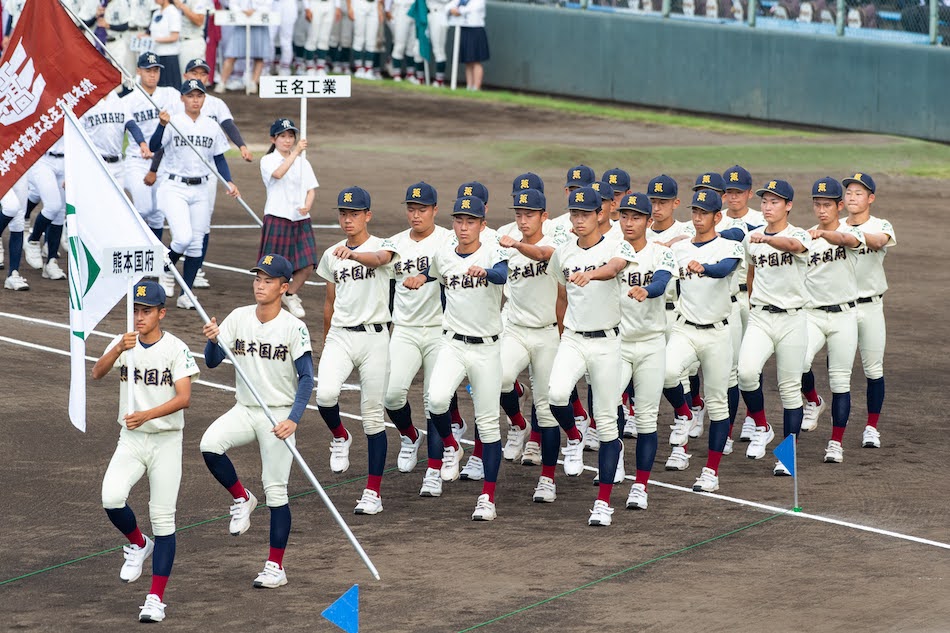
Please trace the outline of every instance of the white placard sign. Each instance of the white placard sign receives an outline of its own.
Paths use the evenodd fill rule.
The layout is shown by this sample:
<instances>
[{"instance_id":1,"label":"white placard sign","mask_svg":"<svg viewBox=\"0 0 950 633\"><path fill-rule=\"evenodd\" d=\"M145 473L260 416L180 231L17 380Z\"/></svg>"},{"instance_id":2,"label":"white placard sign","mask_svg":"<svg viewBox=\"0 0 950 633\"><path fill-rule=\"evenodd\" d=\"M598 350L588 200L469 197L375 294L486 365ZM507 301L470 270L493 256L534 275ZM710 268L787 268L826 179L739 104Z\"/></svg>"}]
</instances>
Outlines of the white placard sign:
<instances>
[{"instance_id":1,"label":"white placard sign","mask_svg":"<svg viewBox=\"0 0 950 633\"><path fill-rule=\"evenodd\" d=\"M214 13L216 26L271 26L280 24L280 13L273 11L256 11L250 16L241 11L217 10Z\"/></svg>"},{"instance_id":2,"label":"white placard sign","mask_svg":"<svg viewBox=\"0 0 950 633\"><path fill-rule=\"evenodd\" d=\"M351 77L345 75L320 77L302 76L264 76L260 77L259 92L260 98L299 98L303 99L316 98L347 98L351 96Z\"/></svg>"},{"instance_id":3,"label":"white placard sign","mask_svg":"<svg viewBox=\"0 0 950 633\"><path fill-rule=\"evenodd\" d=\"M153 40L149 37L134 37L129 40L129 50L138 53L150 52L153 48Z\"/></svg>"},{"instance_id":4,"label":"white placard sign","mask_svg":"<svg viewBox=\"0 0 950 633\"><path fill-rule=\"evenodd\" d=\"M111 262L111 266L105 267L102 272L109 275L129 276L136 275L152 275L162 272L164 266L162 257L154 247L116 247L103 249L104 261Z\"/></svg>"}]
</instances>

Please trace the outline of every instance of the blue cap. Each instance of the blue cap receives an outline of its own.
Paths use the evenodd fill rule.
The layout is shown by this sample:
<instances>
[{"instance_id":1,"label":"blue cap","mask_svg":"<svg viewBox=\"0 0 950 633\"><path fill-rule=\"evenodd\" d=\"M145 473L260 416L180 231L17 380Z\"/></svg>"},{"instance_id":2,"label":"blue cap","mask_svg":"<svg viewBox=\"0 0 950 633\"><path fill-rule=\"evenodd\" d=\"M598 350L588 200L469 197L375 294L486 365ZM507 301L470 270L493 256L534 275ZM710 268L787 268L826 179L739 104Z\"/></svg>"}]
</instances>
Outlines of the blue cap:
<instances>
[{"instance_id":1,"label":"blue cap","mask_svg":"<svg viewBox=\"0 0 950 633\"><path fill-rule=\"evenodd\" d=\"M546 210L546 200L544 194L540 191L536 189L526 189L522 191L516 191L512 193L513 203L511 208L515 209L536 210Z\"/></svg>"},{"instance_id":2,"label":"blue cap","mask_svg":"<svg viewBox=\"0 0 950 633\"><path fill-rule=\"evenodd\" d=\"M285 118L278 119L270 126L270 136L275 137L285 131L291 130L296 132L300 132L292 120Z\"/></svg>"},{"instance_id":3,"label":"blue cap","mask_svg":"<svg viewBox=\"0 0 950 633\"><path fill-rule=\"evenodd\" d=\"M160 284L154 281L148 280L139 283L135 285L133 303L148 306L163 306L166 302L166 292Z\"/></svg>"},{"instance_id":4,"label":"blue cap","mask_svg":"<svg viewBox=\"0 0 950 633\"><path fill-rule=\"evenodd\" d=\"M765 193L771 193L780 197L788 201L792 201L794 197L794 190L788 182L783 180L772 180L766 183L765 187L761 188L756 191L756 195L761 197Z\"/></svg>"},{"instance_id":5,"label":"blue cap","mask_svg":"<svg viewBox=\"0 0 950 633\"><path fill-rule=\"evenodd\" d=\"M843 191L842 186L836 179L829 177L824 177L815 182L812 189L812 198L826 198L840 201L843 196Z\"/></svg>"},{"instance_id":6,"label":"blue cap","mask_svg":"<svg viewBox=\"0 0 950 633\"><path fill-rule=\"evenodd\" d=\"M592 168L585 165L578 165L569 170L568 169L565 187L584 187L589 185L596 180L596 175Z\"/></svg>"},{"instance_id":7,"label":"blue cap","mask_svg":"<svg viewBox=\"0 0 950 633\"><path fill-rule=\"evenodd\" d=\"M292 264L284 257L278 254L269 254L263 256L255 267L249 270L253 273L262 272L271 277L277 278L280 277L290 280L294 270Z\"/></svg>"},{"instance_id":8,"label":"blue cap","mask_svg":"<svg viewBox=\"0 0 950 633\"><path fill-rule=\"evenodd\" d=\"M138 68L146 69L155 67L164 68L164 65L160 63L158 56L154 53L150 52L146 52L139 55L137 63Z\"/></svg>"},{"instance_id":9,"label":"blue cap","mask_svg":"<svg viewBox=\"0 0 950 633\"><path fill-rule=\"evenodd\" d=\"M514 192L527 189L533 189L543 193L544 191L544 183L540 176L531 172L518 175L513 181L512 190Z\"/></svg>"},{"instance_id":10,"label":"blue cap","mask_svg":"<svg viewBox=\"0 0 950 633\"><path fill-rule=\"evenodd\" d=\"M728 169L721 175L724 182L725 189L734 189L742 191L747 191L752 189L752 177L749 171L739 165L735 165Z\"/></svg>"},{"instance_id":11,"label":"blue cap","mask_svg":"<svg viewBox=\"0 0 950 633\"><path fill-rule=\"evenodd\" d=\"M876 189L875 183L871 176L867 174L859 172L856 172L852 177L846 178L842 181L843 187L846 188L853 183L858 183L865 187L870 193L874 194Z\"/></svg>"},{"instance_id":12,"label":"blue cap","mask_svg":"<svg viewBox=\"0 0 950 633\"><path fill-rule=\"evenodd\" d=\"M568 210L595 211L600 210L602 203L602 195L591 186L577 188L569 194Z\"/></svg>"},{"instance_id":13,"label":"blue cap","mask_svg":"<svg viewBox=\"0 0 950 633\"><path fill-rule=\"evenodd\" d=\"M652 215L652 205L648 195L642 192L634 192L623 197L618 208L621 211L635 211L642 214L648 215Z\"/></svg>"},{"instance_id":14,"label":"blue cap","mask_svg":"<svg viewBox=\"0 0 950 633\"><path fill-rule=\"evenodd\" d=\"M455 202L452 216L463 215L467 215L478 218L484 219L486 216L484 202L477 196L468 195L457 198Z\"/></svg>"},{"instance_id":15,"label":"blue cap","mask_svg":"<svg viewBox=\"0 0 950 633\"><path fill-rule=\"evenodd\" d=\"M708 190L703 190L694 192L691 205L692 208L698 208L704 211L712 213L720 212L722 209L722 201L720 196L716 191Z\"/></svg>"},{"instance_id":16,"label":"blue cap","mask_svg":"<svg viewBox=\"0 0 950 633\"><path fill-rule=\"evenodd\" d=\"M698 175L692 190L696 191L703 188L713 190L721 194L725 192L725 183L723 178L719 173L713 172L708 172Z\"/></svg>"},{"instance_id":17,"label":"blue cap","mask_svg":"<svg viewBox=\"0 0 950 633\"><path fill-rule=\"evenodd\" d=\"M602 181L596 181L588 185L600 194L603 200L612 200L613 198L614 191L611 185Z\"/></svg>"},{"instance_id":18,"label":"blue cap","mask_svg":"<svg viewBox=\"0 0 950 633\"><path fill-rule=\"evenodd\" d=\"M427 183L421 181L409 186L406 192L404 203L414 203L426 206L433 206L437 204L437 194L436 189Z\"/></svg>"},{"instance_id":19,"label":"blue cap","mask_svg":"<svg viewBox=\"0 0 950 633\"><path fill-rule=\"evenodd\" d=\"M364 210L369 210L371 207L371 198L369 193L363 188L356 186L352 186L341 191L338 196L337 209Z\"/></svg>"},{"instance_id":20,"label":"blue cap","mask_svg":"<svg viewBox=\"0 0 950 633\"><path fill-rule=\"evenodd\" d=\"M206 88L201 80L191 79L182 83L180 89L181 95L187 95L196 90L205 93L207 92Z\"/></svg>"},{"instance_id":21,"label":"blue cap","mask_svg":"<svg viewBox=\"0 0 950 633\"><path fill-rule=\"evenodd\" d=\"M480 199L484 204L488 204L489 196L488 189L482 183L475 181L460 184L457 193L457 197L474 196Z\"/></svg>"},{"instance_id":22,"label":"blue cap","mask_svg":"<svg viewBox=\"0 0 950 633\"><path fill-rule=\"evenodd\" d=\"M609 184L615 192L627 192L631 186L631 179L629 173L622 169L618 168L615 168L605 171L601 179L601 180Z\"/></svg>"},{"instance_id":23,"label":"blue cap","mask_svg":"<svg viewBox=\"0 0 950 633\"><path fill-rule=\"evenodd\" d=\"M650 180L647 191L650 198L657 199L673 199L677 198L678 192L678 186L675 180L665 173Z\"/></svg>"},{"instance_id":24,"label":"blue cap","mask_svg":"<svg viewBox=\"0 0 950 633\"><path fill-rule=\"evenodd\" d=\"M184 73L190 72L196 68L203 68L210 73L211 69L208 63L204 59L200 58L194 58L189 61L186 65Z\"/></svg>"}]
</instances>

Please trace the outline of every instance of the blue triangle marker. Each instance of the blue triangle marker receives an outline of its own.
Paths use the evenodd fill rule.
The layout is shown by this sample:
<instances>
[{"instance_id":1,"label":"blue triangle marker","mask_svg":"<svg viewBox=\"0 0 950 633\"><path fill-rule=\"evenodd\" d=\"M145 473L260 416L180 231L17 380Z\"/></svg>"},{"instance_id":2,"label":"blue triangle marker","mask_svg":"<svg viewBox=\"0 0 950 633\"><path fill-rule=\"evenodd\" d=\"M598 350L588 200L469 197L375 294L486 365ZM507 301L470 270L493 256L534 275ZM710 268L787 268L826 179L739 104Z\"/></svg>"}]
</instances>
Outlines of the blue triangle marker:
<instances>
[{"instance_id":1,"label":"blue triangle marker","mask_svg":"<svg viewBox=\"0 0 950 633\"><path fill-rule=\"evenodd\" d=\"M339 628L347 633L358 633L359 629L359 596L358 583L352 587L321 613L324 618Z\"/></svg>"},{"instance_id":2,"label":"blue triangle marker","mask_svg":"<svg viewBox=\"0 0 950 633\"><path fill-rule=\"evenodd\" d=\"M795 447L795 434L790 434L778 445L774 448L773 453L778 460L782 463L789 472L793 478L796 476L794 455Z\"/></svg>"}]
</instances>

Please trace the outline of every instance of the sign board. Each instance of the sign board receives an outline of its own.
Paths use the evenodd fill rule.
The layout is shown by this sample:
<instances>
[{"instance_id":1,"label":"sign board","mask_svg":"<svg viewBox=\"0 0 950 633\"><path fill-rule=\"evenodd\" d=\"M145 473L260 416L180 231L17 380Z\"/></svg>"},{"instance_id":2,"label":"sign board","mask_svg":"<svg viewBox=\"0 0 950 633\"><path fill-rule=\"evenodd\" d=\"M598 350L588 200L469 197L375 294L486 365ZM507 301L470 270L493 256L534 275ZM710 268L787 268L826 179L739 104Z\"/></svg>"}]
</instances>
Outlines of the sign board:
<instances>
[{"instance_id":1,"label":"sign board","mask_svg":"<svg viewBox=\"0 0 950 633\"><path fill-rule=\"evenodd\" d=\"M334 76L315 77L307 76L261 76L259 86L259 94L261 98L346 98L351 96L351 77L344 75Z\"/></svg>"}]
</instances>

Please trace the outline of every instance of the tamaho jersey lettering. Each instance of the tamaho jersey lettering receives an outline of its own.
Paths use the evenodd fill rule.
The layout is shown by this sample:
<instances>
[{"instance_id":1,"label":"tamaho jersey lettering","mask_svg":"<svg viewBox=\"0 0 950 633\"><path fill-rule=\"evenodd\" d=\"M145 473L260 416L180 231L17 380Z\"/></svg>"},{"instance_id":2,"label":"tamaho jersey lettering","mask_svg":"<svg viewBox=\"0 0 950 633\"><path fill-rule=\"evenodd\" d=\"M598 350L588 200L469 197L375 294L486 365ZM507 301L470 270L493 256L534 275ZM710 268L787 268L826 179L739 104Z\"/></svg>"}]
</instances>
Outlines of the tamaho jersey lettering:
<instances>
[{"instance_id":1,"label":"tamaho jersey lettering","mask_svg":"<svg viewBox=\"0 0 950 633\"><path fill-rule=\"evenodd\" d=\"M200 115L194 121L184 113L172 115L171 121L175 127L168 125L163 136L163 147L188 148L186 138L202 151L203 157L212 165L214 155L223 154L230 148L228 142L217 123L207 117ZM209 172L208 168L192 150L167 152L164 160L166 169L171 174L189 178L206 176Z\"/></svg>"}]
</instances>

